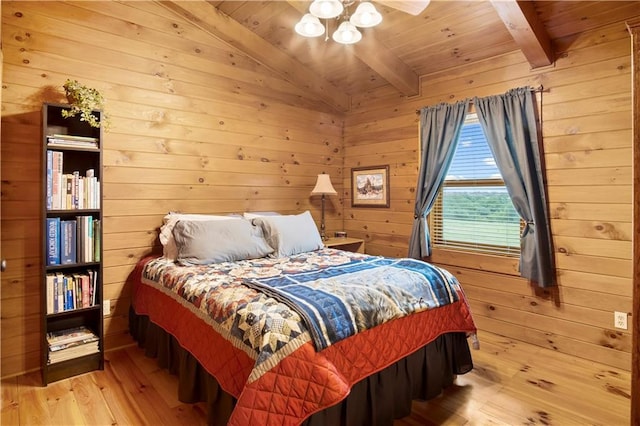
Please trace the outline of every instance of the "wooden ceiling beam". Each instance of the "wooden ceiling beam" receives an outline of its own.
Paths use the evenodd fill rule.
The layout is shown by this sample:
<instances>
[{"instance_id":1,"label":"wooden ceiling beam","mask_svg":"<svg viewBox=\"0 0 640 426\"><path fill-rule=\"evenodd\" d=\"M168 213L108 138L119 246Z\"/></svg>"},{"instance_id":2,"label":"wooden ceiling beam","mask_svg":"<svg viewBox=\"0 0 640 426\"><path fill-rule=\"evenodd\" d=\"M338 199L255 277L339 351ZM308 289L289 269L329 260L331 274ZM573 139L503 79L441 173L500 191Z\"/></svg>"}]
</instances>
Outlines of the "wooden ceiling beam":
<instances>
[{"instance_id":1,"label":"wooden ceiling beam","mask_svg":"<svg viewBox=\"0 0 640 426\"><path fill-rule=\"evenodd\" d=\"M263 65L267 67L292 84L307 91L341 113L350 110L350 98L334 85L316 74L304 65L225 14L205 1L175 1L157 1L160 5L219 39L236 48Z\"/></svg>"},{"instance_id":2,"label":"wooden ceiling beam","mask_svg":"<svg viewBox=\"0 0 640 426\"><path fill-rule=\"evenodd\" d=\"M373 34L369 33L364 35L361 41L353 45L355 55L364 63L381 76L402 94L408 96L418 95L420 86L419 81L419 76L405 63L398 58L392 51L386 48Z\"/></svg>"},{"instance_id":3,"label":"wooden ceiling beam","mask_svg":"<svg viewBox=\"0 0 640 426\"><path fill-rule=\"evenodd\" d=\"M426 8L429 4L431 0L410 0L406 1L394 0L377 0L377 2L387 7L393 8L412 15L417 16L421 14Z\"/></svg>"},{"instance_id":4,"label":"wooden ceiling beam","mask_svg":"<svg viewBox=\"0 0 640 426\"><path fill-rule=\"evenodd\" d=\"M490 0L493 6L532 67L536 68L550 65L554 62L551 40L542 23L538 18L532 1L514 0Z\"/></svg>"},{"instance_id":5,"label":"wooden ceiling beam","mask_svg":"<svg viewBox=\"0 0 640 426\"><path fill-rule=\"evenodd\" d=\"M353 52L357 58L378 74L394 87L402 94L408 96L419 95L420 85L419 77L411 68L375 37L372 31L364 34L362 40L355 44L351 45ZM308 4L292 0L287 2L302 14L308 13Z\"/></svg>"}]
</instances>

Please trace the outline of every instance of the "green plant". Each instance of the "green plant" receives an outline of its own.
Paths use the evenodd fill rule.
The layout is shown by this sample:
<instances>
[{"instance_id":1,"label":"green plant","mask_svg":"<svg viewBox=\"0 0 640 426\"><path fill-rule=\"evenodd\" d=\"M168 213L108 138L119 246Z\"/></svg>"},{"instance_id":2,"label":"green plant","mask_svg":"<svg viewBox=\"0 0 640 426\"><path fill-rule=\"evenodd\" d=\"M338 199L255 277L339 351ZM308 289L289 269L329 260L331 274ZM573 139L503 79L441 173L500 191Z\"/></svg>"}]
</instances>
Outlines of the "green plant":
<instances>
[{"instance_id":1,"label":"green plant","mask_svg":"<svg viewBox=\"0 0 640 426\"><path fill-rule=\"evenodd\" d=\"M102 112L100 121L97 116L93 114L94 110L104 110L104 98L97 89L88 87L80 83L76 80L67 79L63 86L66 96L71 108L68 110L63 110L61 115L65 118L73 117L79 114L81 121L86 121L90 126L98 128L103 124L105 128L109 125L105 111Z\"/></svg>"}]
</instances>

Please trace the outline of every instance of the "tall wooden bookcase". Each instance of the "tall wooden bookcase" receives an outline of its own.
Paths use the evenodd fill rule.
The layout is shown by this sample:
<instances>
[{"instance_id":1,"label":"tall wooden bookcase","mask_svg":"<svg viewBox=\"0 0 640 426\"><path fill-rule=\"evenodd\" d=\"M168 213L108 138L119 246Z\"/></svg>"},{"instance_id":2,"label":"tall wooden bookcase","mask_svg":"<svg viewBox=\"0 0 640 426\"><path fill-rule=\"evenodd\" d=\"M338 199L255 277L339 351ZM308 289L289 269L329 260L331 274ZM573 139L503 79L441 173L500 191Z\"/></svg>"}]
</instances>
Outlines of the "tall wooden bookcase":
<instances>
[{"instance_id":1,"label":"tall wooden bookcase","mask_svg":"<svg viewBox=\"0 0 640 426\"><path fill-rule=\"evenodd\" d=\"M94 128L77 116L68 118L62 117L62 111L69 110L69 105L45 103L42 110L42 180L43 184L42 201L42 239L41 310L42 314L41 363L43 385L82 373L104 368L102 232L102 128ZM65 345L76 349L55 353L56 358L52 360L48 336L52 334L66 334L71 330L78 330L85 327L93 333L91 345L82 346L80 342ZM93 111L94 115L100 120L102 111Z\"/></svg>"}]
</instances>

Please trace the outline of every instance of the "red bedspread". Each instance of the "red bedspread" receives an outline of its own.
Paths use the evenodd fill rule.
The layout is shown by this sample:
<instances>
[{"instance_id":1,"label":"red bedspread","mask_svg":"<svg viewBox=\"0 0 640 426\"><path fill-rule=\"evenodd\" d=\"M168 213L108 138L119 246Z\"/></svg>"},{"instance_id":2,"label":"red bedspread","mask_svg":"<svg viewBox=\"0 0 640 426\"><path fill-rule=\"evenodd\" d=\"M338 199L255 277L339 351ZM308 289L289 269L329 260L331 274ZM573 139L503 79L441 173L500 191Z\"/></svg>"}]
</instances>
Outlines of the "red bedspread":
<instances>
[{"instance_id":1,"label":"red bedspread","mask_svg":"<svg viewBox=\"0 0 640 426\"><path fill-rule=\"evenodd\" d=\"M476 331L464 294L459 290L460 300L452 304L393 320L339 342L320 352L316 352L312 342L308 341L256 378L249 380L256 363L247 353L232 344L209 324L186 301L177 299L159 287L142 284L141 274L144 267L152 258L142 259L132 274L133 306L136 313L149 316L150 320L174 336L202 365L219 383L224 390L238 399L229 424L238 426L253 425L297 425L314 413L338 403L348 395L350 387L365 377L381 370L447 332L463 332L472 333Z\"/></svg>"}]
</instances>

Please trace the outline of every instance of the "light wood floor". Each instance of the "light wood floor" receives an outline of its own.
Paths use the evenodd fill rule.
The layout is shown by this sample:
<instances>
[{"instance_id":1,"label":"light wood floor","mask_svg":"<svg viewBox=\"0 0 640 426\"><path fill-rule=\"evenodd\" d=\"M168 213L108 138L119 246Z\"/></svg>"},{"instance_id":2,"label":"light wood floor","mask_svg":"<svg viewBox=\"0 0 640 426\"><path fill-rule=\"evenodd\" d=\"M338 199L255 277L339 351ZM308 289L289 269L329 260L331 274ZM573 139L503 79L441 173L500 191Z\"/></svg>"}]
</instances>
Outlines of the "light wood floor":
<instances>
[{"instance_id":1,"label":"light wood floor","mask_svg":"<svg viewBox=\"0 0 640 426\"><path fill-rule=\"evenodd\" d=\"M488 424L525 425L629 425L630 405L630 373L487 333L479 333L481 349L473 352L475 370L458 378L455 385L434 400L427 402L415 402L411 417L396 421L395 426L436 425L484 425ZM136 346L108 352L105 370L79 376L42 387L39 372L2 380L2 425L144 425L204 425L206 416L202 404L182 404L177 399L177 379L164 370L158 369L153 359L146 358Z\"/></svg>"}]
</instances>

